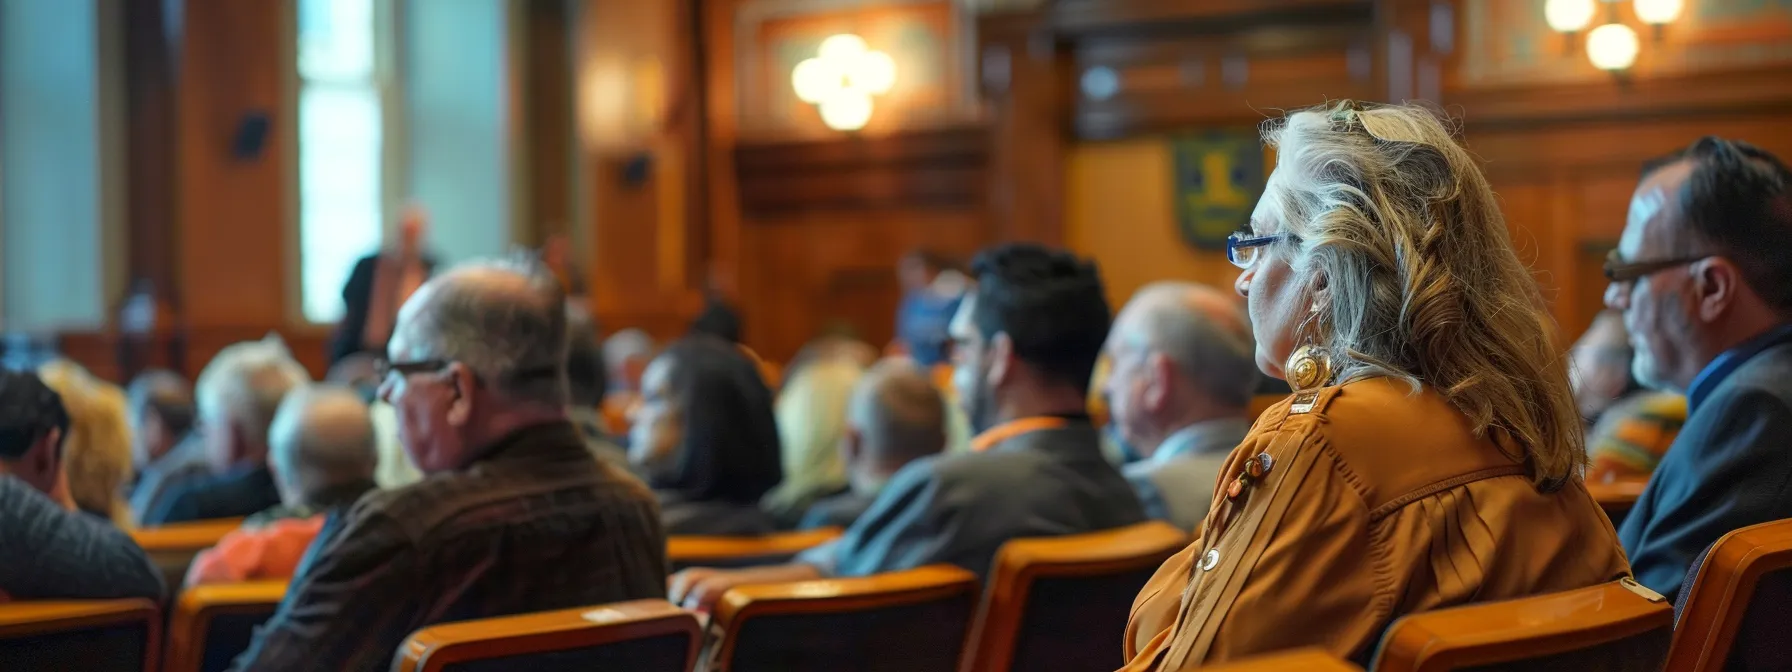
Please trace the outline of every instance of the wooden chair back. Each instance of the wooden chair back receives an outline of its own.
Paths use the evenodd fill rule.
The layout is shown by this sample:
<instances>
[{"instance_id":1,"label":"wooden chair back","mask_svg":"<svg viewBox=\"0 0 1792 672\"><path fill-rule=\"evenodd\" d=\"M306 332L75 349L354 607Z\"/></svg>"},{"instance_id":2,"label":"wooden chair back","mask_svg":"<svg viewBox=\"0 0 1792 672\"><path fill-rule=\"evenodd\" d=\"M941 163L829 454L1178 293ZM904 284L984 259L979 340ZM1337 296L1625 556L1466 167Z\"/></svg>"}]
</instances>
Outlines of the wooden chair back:
<instances>
[{"instance_id":1,"label":"wooden chair back","mask_svg":"<svg viewBox=\"0 0 1792 672\"><path fill-rule=\"evenodd\" d=\"M841 535L841 528L827 527L811 530L781 533L752 537L705 536L671 536L668 541L668 558L674 571L689 567L746 567L786 562L802 551L836 539Z\"/></svg>"},{"instance_id":2,"label":"wooden chair back","mask_svg":"<svg viewBox=\"0 0 1792 672\"><path fill-rule=\"evenodd\" d=\"M1508 670L1530 672L1591 672L1599 670L1655 670L1664 662L1672 628L1672 610L1666 599L1627 578L1582 589L1511 600L1478 604L1410 615L1396 621L1385 634L1373 669L1379 672L1437 672L1466 669L1489 672Z\"/></svg>"},{"instance_id":3,"label":"wooden chair back","mask_svg":"<svg viewBox=\"0 0 1792 672\"><path fill-rule=\"evenodd\" d=\"M626 670L644 672L689 672L696 659L703 633L696 615L661 600L650 599L595 606L434 625L414 632L400 648L394 668L397 672L444 672L464 670Z\"/></svg>"},{"instance_id":4,"label":"wooden chair back","mask_svg":"<svg viewBox=\"0 0 1792 672\"><path fill-rule=\"evenodd\" d=\"M1625 518L1639 499L1647 484L1647 480L1623 480L1607 483L1586 483L1587 490L1608 516L1614 527L1621 527Z\"/></svg>"},{"instance_id":5,"label":"wooden chair back","mask_svg":"<svg viewBox=\"0 0 1792 672\"><path fill-rule=\"evenodd\" d=\"M1731 669L1792 669L1792 649L1787 648L1784 634L1792 625L1792 518L1738 529L1720 538L1692 568L1680 602L1680 614L1666 671L1671 672L1695 672Z\"/></svg>"},{"instance_id":6,"label":"wooden chair back","mask_svg":"<svg viewBox=\"0 0 1792 672\"><path fill-rule=\"evenodd\" d=\"M131 530L130 535L160 569L168 586L179 586L183 584L188 568L198 553L214 546L227 534L239 528L243 518L227 518L186 522Z\"/></svg>"},{"instance_id":7,"label":"wooden chair back","mask_svg":"<svg viewBox=\"0 0 1792 672\"><path fill-rule=\"evenodd\" d=\"M255 630L272 616L287 591L288 581L280 580L194 586L183 591L176 601L170 619L167 657L162 672L221 672L228 669L235 658L248 648Z\"/></svg>"},{"instance_id":8,"label":"wooden chair back","mask_svg":"<svg viewBox=\"0 0 1792 672\"><path fill-rule=\"evenodd\" d=\"M160 619L156 604L143 598L117 600L65 601L31 601L0 604L0 670L131 670L154 671L159 660Z\"/></svg>"},{"instance_id":9,"label":"wooden chair back","mask_svg":"<svg viewBox=\"0 0 1792 672\"><path fill-rule=\"evenodd\" d=\"M992 565L989 586L983 599L961 669L965 672L1112 670L1115 652L1119 650L1132 603L1146 582L1165 560L1187 545L1190 539L1182 530L1161 521L1151 521L1122 528L1087 534L1010 540L1001 547Z\"/></svg>"},{"instance_id":10,"label":"wooden chair back","mask_svg":"<svg viewBox=\"0 0 1792 672\"><path fill-rule=\"evenodd\" d=\"M1206 666L1201 669L1205 672L1362 672L1361 668L1318 649L1299 649L1291 651L1264 655L1227 663Z\"/></svg>"},{"instance_id":11,"label":"wooden chair back","mask_svg":"<svg viewBox=\"0 0 1792 672\"><path fill-rule=\"evenodd\" d=\"M951 565L934 565L866 577L736 587L724 594L713 615L711 630L718 636L705 658L711 672L778 670L782 672L817 672L849 669L864 672L949 672L956 669L977 600L978 578L969 572Z\"/></svg>"}]
</instances>

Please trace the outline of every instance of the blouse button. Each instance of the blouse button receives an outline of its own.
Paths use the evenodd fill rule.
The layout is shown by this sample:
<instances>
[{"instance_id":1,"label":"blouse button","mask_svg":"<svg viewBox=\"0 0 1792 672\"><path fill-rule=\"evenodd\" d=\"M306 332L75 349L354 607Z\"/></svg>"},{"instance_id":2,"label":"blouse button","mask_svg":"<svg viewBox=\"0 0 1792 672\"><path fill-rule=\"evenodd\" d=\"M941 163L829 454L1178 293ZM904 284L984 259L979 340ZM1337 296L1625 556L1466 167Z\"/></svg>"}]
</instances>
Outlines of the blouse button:
<instances>
[{"instance_id":1,"label":"blouse button","mask_svg":"<svg viewBox=\"0 0 1792 672\"><path fill-rule=\"evenodd\" d=\"M1219 563L1220 556L1217 549L1209 549L1203 556L1200 563L1200 569L1203 571L1210 571Z\"/></svg>"}]
</instances>

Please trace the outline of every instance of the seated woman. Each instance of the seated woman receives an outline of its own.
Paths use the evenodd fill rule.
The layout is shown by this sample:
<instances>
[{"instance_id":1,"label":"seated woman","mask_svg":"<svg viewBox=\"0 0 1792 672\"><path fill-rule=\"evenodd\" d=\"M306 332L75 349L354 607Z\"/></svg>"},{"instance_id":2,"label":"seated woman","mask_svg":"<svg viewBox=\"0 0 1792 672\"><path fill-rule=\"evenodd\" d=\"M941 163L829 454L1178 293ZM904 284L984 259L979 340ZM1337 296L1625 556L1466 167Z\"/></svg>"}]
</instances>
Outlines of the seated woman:
<instances>
[{"instance_id":1,"label":"seated woman","mask_svg":"<svg viewBox=\"0 0 1792 672\"><path fill-rule=\"evenodd\" d=\"M1268 410L1229 458L1200 538L1164 564L1139 594L1125 634L1126 670L1176 670L1295 647L1315 647L1363 663L1391 621L1410 613L1590 586L1622 577L1630 572L1614 531L1578 478L1585 463L1581 421L1539 292L1513 249L1493 193L1469 153L1455 143L1445 122L1422 108L1341 102L1292 114L1266 128L1266 141L1278 149L1278 163L1251 219L1251 230L1229 240L1229 258L1244 270L1235 287L1247 299L1261 371L1289 382L1295 394Z\"/></svg>"},{"instance_id":2,"label":"seated woman","mask_svg":"<svg viewBox=\"0 0 1792 672\"><path fill-rule=\"evenodd\" d=\"M69 494L82 512L107 520L122 528L131 527L132 519L124 491L134 471L130 432L124 393L118 387L93 377L82 367L66 360L54 360L42 366L39 373L44 383L60 396L72 422L63 444L62 459Z\"/></svg>"},{"instance_id":3,"label":"seated woman","mask_svg":"<svg viewBox=\"0 0 1792 672\"><path fill-rule=\"evenodd\" d=\"M782 528L795 528L815 501L847 491L847 477L838 447L846 432L847 402L865 370L857 361L838 356L810 362L796 371L777 396L775 413L782 450L783 481L764 498L762 506Z\"/></svg>"},{"instance_id":4,"label":"seated woman","mask_svg":"<svg viewBox=\"0 0 1792 672\"><path fill-rule=\"evenodd\" d=\"M659 497L667 535L758 535L775 531L774 520L759 508L760 499L781 480L780 445L770 394L754 363L731 343L700 334L675 342L651 362L642 378L642 399L632 420L629 459Z\"/></svg>"}]
</instances>

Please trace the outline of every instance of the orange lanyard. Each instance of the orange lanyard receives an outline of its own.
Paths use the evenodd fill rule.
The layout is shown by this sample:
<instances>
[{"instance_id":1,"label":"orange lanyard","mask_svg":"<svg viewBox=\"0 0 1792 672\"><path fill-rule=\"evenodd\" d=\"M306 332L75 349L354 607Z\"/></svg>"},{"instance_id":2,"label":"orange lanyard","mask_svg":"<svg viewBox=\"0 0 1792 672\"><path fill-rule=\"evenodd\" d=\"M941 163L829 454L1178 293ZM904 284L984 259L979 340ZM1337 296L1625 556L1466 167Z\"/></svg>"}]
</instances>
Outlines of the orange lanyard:
<instances>
[{"instance_id":1,"label":"orange lanyard","mask_svg":"<svg viewBox=\"0 0 1792 672\"><path fill-rule=\"evenodd\" d=\"M982 452L1004 441L1032 432L1062 428L1068 424L1064 418L1049 416L1034 416L1009 421L986 430L972 439L969 447L972 452Z\"/></svg>"}]
</instances>

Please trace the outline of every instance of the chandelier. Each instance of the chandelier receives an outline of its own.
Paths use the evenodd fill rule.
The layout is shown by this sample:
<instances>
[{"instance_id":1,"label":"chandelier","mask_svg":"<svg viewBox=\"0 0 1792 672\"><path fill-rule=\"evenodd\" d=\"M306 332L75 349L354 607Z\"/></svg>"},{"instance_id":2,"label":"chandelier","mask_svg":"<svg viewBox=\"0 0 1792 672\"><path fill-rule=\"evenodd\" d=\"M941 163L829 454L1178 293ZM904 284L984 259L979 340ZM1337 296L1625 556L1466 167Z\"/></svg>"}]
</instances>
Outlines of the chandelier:
<instances>
[{"instance_id":1,"label":"chandelier","mask_svg":"<svg viewBox=\"0 0 1792 672\"><path fill-rule=\"evenodd\" d=\"M1605 5L1605 20L1586 33L1585 45L1588 58L1595 67L1615 73L1628 70L1635 62L1640 49L1640 42L1636 31L1620 20L1617 9L1624 0L1547 0L1544 11L1546 21L1551 29L1566 34L1578 33L1593 23L1599 11L1599 5ZM1632 0L1634 15L1640 22L1651 26L1658 36L1663 26L1676 20L1684 9L1685 0Z\"/></svg>"},{"instance_id":2,"label":"chandelier","mask_svg":"<svg viewBox=\"0 0 1792 672\"><path fill-rule=\"evenodd\" d=\"M816 105L824 124L831 129L843 131L856 131L866 126L873 111L873 97L889 92L895 82L896 68L893 59L886 53L869 49L861 37L850 34L840 34L829 37L820 44L817 56L803 60L791 72L791 82L797 96L803 102Z\"/></svg>"}]
</instances>

